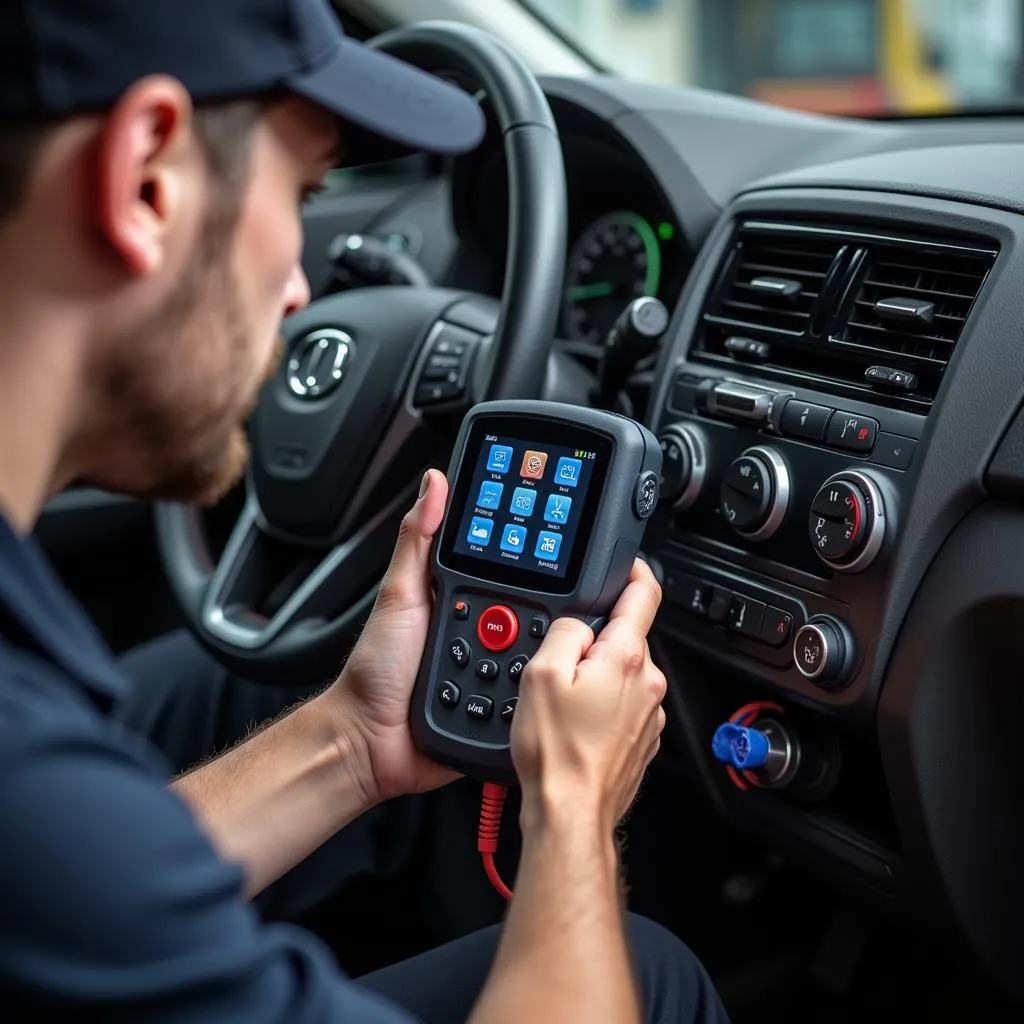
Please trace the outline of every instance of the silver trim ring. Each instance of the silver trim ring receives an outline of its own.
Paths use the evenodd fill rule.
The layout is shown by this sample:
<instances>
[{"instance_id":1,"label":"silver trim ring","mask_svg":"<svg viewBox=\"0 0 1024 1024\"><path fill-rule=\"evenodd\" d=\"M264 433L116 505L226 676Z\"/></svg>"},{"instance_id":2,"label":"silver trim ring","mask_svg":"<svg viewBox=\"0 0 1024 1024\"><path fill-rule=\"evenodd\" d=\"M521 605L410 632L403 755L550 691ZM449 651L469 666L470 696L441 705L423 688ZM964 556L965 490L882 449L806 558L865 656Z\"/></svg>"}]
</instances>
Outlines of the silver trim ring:
<instances>
[{"instance_id":1,"label":"silver trim ring","mask_svg":"<svg viewBox=\"0 0 1024 1024\"><path fill-rule=\"evenodd\" d=\"M685 423L672 423L661 432L661 437L669 435L679 441L686 451L690 459L691 467L690 478L683 492L670 507L675 511L685 510L693 505L698 498L705 482L707 467L706 445L702 433L695 427Z\"/></svg>"},{"instance_id":2,"label":"silver trim ring","mask_svg":"<svg viewBox=\"0 0 1024 1024\"><path fill-rule=\"evenodd\" d=\"M787 464L781 456L771 448L758 446L747 449L738 458L755 457L767 462L773 485L768 517L762 526L755 531L735 530L739 535L749 540L756 541L766 540L773 536L780 528L788 510L791 497L791 480Z\"/></svg>"},{"instance_id":3,"label":"silver trim ring","mask_svg":"<svg viewBox=\"0 0 1024 1024\"><path fill-rule=\"evenodd\" d=\"M885 511L883 499L879 488L869 476L862 472L854 470L846 470L833 475L823 482L818 493L831 484L838 482L851 483L859 487L866 494L868 520L865 524L865 539L856 555L845 562L837 562L826 558L815 550L820 560L829 567L844 573L855 573L865 570L874 560L880 551L885 535Z\"/></svg>"},{"instance_id":4,"label":"silver trim ring","mask_svg":"<svg viewBox=\"0 0 1024 1024\"><path fill-rule=\"evenodd\" d=\"M300 339L290 354L287 367L287 382L290 393L299 399L312 400L324 397L335 389L342 381L355 348L353 338L344 331L328 328L315 331Z\"/></svg>"},{"instance_id":5,"label":"silver trim ring","mask_svg":"<svg viewBox=\"0 0 1024 1024\"><path fill-rule=\"evenodd\" d=\"M796 668L805 678L812 681L818 679L824 671L831 654L827 635L817 623L808 623L798 630L793 642L793 657ZM823 652L818 668L812 672L805 671L797 654L797 646L801 634L810 629L821 639Z\"/></svg>"}]
</instances>

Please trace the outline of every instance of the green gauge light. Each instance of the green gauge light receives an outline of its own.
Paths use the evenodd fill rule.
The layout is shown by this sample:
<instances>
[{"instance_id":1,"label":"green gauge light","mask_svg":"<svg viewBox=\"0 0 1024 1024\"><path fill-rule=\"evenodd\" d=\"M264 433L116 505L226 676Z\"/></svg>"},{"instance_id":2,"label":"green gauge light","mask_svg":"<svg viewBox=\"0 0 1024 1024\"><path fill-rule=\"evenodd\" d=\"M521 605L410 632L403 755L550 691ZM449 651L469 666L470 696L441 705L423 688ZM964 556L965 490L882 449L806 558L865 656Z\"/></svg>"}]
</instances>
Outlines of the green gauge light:
<instances>
[{"instance_id":1,"label":"green gauge light","mask_svg":"<svg viewBox=\"0 0 1024 1024\"><path fill-rule=\"evenodd\" d=\"M661 240L666 242L674 240L675 235L675 226L668 222L661 222L658 227L658 235Z\"/></svg>"}]
</instances>

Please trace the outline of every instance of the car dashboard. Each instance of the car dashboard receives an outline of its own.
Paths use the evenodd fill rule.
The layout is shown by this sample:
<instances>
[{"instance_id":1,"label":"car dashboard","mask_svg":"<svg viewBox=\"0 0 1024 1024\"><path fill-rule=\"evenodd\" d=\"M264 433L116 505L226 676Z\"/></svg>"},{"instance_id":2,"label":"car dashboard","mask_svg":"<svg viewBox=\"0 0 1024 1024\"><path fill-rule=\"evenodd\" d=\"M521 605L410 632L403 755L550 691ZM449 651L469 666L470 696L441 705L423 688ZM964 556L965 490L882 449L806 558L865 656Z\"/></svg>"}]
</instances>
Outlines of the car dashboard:
<instances>
[{"instance_id":1,"label":"car dashboard","mask_svg":"<svg viewBox=\"0 0 1024 1024\"><path fill-rule=\"evenodd\" d=\"M1016 782L1022 698L1018 667L1024 659L1024 333L1024 119L1014 117L874 122L806 115L720 94L598 77L542 80L563 139L569 200L569 255L557 348L592 367L615 314L636 294L655 294L672 312L660 349L643 366L643 394L632 408L661 439L665 460L662 505L649 524L644 553L661 578L664 596L651 647L669 680L666 762L679 777L679 816L698 792L737 830L780 850L961 952L1020 999L1024 956L1024 821ZM492 134L478 152L407 192L373 228L383 234L418 224L429 272L447 285L500 296L508 234L506 179L500 140ZM718 759L711 746L719 726L758 715L773 721L787 736L787 767L770 786Z\"/></svg>"},{"instance_id":2,"label":"car dashboard","mask_svg":"<svg viewBox=\"0 0 1024 1024\"><path fill-rule=\"evenodd\" d=\"M564 138L571 214L570 252L561 334L566 344L598 346L616 312L635 294L657 294L673 315L652 369L645 422L663 440L663 504L649 527L644 551L663 581L664 599L652 645L670 680L671 753L685 777L732 822L962 947L1007 988L1021 994L1023 825L1015 781L1024 585L1024 364L1020 304L1024 286L1024 123L1017 119L870 123L796 114L728 96L603 79L544 82ZM768 708L804 761L802 784L766 786L717 760L711 749L716 727L748 707ZM464 202L461 234L488 269L472 283L499 293L505 238L501 153L492 149L456 188L456 209Z\"/></svg>"}]
</instances>

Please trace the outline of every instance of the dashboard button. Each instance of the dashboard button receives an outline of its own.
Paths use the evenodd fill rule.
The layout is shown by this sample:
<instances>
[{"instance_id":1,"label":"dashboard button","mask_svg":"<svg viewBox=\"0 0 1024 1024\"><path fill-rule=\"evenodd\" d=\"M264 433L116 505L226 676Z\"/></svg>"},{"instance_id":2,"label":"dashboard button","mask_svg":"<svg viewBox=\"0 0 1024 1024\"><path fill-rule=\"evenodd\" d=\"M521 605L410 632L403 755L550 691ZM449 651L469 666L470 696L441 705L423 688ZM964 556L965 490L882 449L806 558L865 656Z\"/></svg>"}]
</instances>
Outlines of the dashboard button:
<instances>
[{"instance_id":1,"label":"dashboard button","mask_svg":"<svg viewBox=\"0 0 1024 1024\"><path fill-rule=\"evenodd\" d=\"M503 605L493 605L486 609L481 615L477 623L477 635L486 650L496 652L504 651L515 642L519 628L518 620L513 610Z\"/></svg>"},{"instance_id":2,"label":"dashboard button","mask_svg":"<svg viewBox=\"0 0 1024 1024\"><path fill-rule=\"evenodd\" d=\"M820 441L824 439L828 422L833 412L831 408L790 399L786 404L781 420L781 431L787 435L804 439Z\"/></svg>"},{"instance_id":3,"label":"dashboard button","mask_svg":"<svg viewBox=\"0 0 1024 1024\"><path fill-rule=\"evenodd\" d=\"M678 603L696 615L707 616L709 609L711 587L696 578L684 575L677 578L673 592Z\"/></svg>"},{"instance_id":4,"label":"dashboard button","mask_svg":"<svg viewBox=\"0 0 1024 1024\"><path fill-rule=\"evenodd\" d=\"M917 440L883 432L878 434L871 462L899 470L906 470L910 465L917 446Z\"/></svg>"},{"instance_id":5,"label":"dashboard button","mask_svg":"<svg viewBox=\"0 0 1024 1024\"><path fill-rule=\"evenodd\" d=\"M726 619L726 627L747 637L755 639L759 637L766 605L762 602L735 594L731 601Z\"/></svg>"},{"instance_id":6,"label":"dashboard button","mask_svg":"<svg viewBox=\"0 0 1024 1024\"><path fill-rule=\"evenodd\" d=\"M880 426L877 421L869 417L837 411L832 418L829 424L827 438L829 444L849 451L861 453L869 452L873 449Z\"/></svg>"},{"instance_id":7,"label":"dashboard button","mask_svg":"<svg viewBox=\"0 0 1024 1024\"><path fill-rule=\"evenodd\" d=\"M709 617L713 623L723 623L728 617L733 596L730 592L714 587L709 606Z\"/></svg>"},{"instance_id":8,"label":"dashboard button","mask_svg":"<svg viewBox=\"0 0 1024 1024\"><path fill-rule=\"evenodd\" d=\"M792 633L793 623L793 616L787 612L774 607L768 607L765 613L761 627L760 638L764 643L777 647L784 646L789 640Z\"/></svg>"}]
</instances>

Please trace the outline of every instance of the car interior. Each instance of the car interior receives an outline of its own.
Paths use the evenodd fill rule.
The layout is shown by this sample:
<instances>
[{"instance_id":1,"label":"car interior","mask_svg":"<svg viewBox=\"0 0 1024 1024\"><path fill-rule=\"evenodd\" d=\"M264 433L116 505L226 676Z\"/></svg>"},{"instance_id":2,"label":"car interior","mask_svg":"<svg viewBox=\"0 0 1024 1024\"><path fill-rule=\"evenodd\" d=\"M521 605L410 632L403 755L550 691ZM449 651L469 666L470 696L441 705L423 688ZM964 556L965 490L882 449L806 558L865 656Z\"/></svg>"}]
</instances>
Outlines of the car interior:
<instances>
[{"instance_id":1,"label":"car interior","mask_svg":"<svg viewBox=\"0 0 1024 1024\"><path fill-rule=\"evenodd\" d=\"M326 190L306 204L303 263L315 301L284 325L290 349L249 424L255 454L246 482L212 511L152 505L79 485L54 498L37 526L39 540L117 652L186 625L225 665L247 679L305 684L335 675L367 615L399 524L426 466L446 467L465 410L482 398L544 398L631 415L658 436L664 458L660 505L648 526L642 552L664 587L651 650L669 680L665 741L621 833L628 906L677 933L704 961L734 1021L1016 1019L1024 999L1024 809L1017 785L1024 644L1024 118L1019 111L959 117L861 118L802 112L712 89L637 81L595 66L556 26L509 0L475 4L352 1L337 10L348 32L455 82L477 96L490 125L480 148L454 160L412 154L329 175ZM440 820L425 841L437 854L421 877L371 879L301 921L323 936L352 975L381 966L501 918L504 904L473 864L473 822ZM769 783L718 757L712 741L728 722L775 730L784 754ZM337 386L305 387L310 338L338 355ZM621 315L638 298L656 298L669 314L658 337ZM499 857L506 879L515 876L515 811L507 811Z\"/></svg>"}]
</instances>

